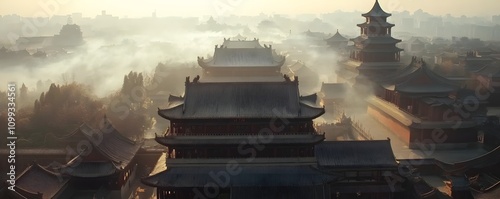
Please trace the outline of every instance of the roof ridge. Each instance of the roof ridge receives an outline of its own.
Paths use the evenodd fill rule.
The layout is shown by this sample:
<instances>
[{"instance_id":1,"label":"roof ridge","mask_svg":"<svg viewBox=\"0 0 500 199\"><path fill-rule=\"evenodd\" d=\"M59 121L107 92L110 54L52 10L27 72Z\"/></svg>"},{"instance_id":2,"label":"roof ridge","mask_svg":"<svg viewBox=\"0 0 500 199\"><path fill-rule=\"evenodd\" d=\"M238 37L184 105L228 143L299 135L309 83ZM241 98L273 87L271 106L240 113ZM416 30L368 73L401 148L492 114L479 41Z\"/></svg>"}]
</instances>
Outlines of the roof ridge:
<instances>
[{"instance_id":1,"label":"roof ridge","mask_svg":"<svg viewBox=\"0 0 500 199\"><path fill-rule=\"evenodd\" d=\"M380 5L380 3L376 0L372 8L369 12L368 12L361 15L365 17L375 16L375 17L379 15L383 17L387 17L392 16L391 14L384 11Z\"/></svg>"}]
</instances>

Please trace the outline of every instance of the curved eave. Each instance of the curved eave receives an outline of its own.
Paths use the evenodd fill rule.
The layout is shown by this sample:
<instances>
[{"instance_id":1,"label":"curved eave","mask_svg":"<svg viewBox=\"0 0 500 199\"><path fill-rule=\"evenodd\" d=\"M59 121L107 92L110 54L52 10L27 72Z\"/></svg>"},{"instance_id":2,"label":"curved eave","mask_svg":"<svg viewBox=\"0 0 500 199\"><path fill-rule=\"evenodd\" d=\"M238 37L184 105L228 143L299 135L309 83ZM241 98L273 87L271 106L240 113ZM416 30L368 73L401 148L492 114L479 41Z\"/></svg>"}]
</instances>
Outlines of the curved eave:
<instances>
[{"instance_id":1,"label":"curved eave","mask_svg":"<svg viewBox=\"0 0 500 199\"><path fill-rule=\"evenodd\" d=\"M362 35L363 36L359 36L355 38L349 39L349 40L353 42L358 43L367 39L367 37Z\"/></svg>"},{"instance_id":2,"label":"curved eave","mask_svg":"<svg viewBox=\"0 0 500 199\"><path fill-rule=\"evenodd\" d=\"M245 69L243 68L252 69L257 69L259 70L265 68L280 68L284 65L285 61L284 59L282 60L273 60L274 63L273 63L269 65L262 65L258 66L252 65L226 65L222 66L218 65L212 65L209 63L206 64L201 67L204 69L226 69L230 68Z\"/></svg>"},{"instance_id":3,"label":"curved eave","mask_svg":"<svg viewBox=\"0 0 500 199\"><path fill-rule=\"evenodd\" d=\"M110 161L108 162L75 162L79 164L73 165L67 165L63 167L62 172L67 175L72 177L87 178L93 178L106 177L114 175L120 171L122 171L120 169L116 168L116 164ZM103 164L99 166L90 166L93 168L83 168L81 167L86 167L86 164L92 165L93 164ZM93 169L98 169L94 172L88 172L92 170Z\"/></svg>"},{"instance_id":4,"label":"curved eave","mask_svg":"<svg viewBox=\"0 0 500 199\"><path fill-rule=\"evenodd\" d=\"M418 67L415 66L410 64L411 65L406 65L405 67L400 69L396 72L384 77L381 77L375 80L378 82L381 83L391 84L396 80L402 79L403 78L418 70Z\"/></svg>"},{"instance_id":5,"label":"curved eave","mask_svg":"<svg viewBox=\"0 0 500 199\"><path fill-rule=\"evenodd\" d=\"M163 172L167 172L165 171L167 170L163 171L157 174L151 176L143 177L141 179L141 183L143 183L145 185L152 187L160 187L158 186L159 182L157 179L156 175L157 175Z\"/></svg>"},{"instance_id":6,"label":"curved eave","mask_svg":"<svg viewBox=\"0 0 500 199\"><path fill-rule=\"evenodd\" d=\"M199 66L203 68L207 67L208 66L209 68L209 64L210 60L206 60L202 57L198 57L197 61Z\"/></svg>"},{"instance_id":7,"label":"curved eave","mask_svg":"<svg viewBox=\"0 0 500 199\"><path fill-rule=\"evenodd\" d=\"M434 82L423 84L413 82L414 77L407 77L409 78L405 81L395 84L393 83L381 84L382 87L388 90L393 91L397 91L402 93L413 94L420 94L433 93L437 94L442 93L450 93L458 90L459 88L458 86L444 82L434 79Z\"/></svg>"},{"instance_id":8,"label":"curved eave","mask_svg":"<svg viewBox=\"0 0 500 199\"><path fill-rule=\"evenodd\" d=\"M387 49L383 49L384 48L380 49L360 49L361 52L370 52L375 53L379 52L380 53L395 52L399 52L403 51L403 49L397 48Z\"/></svg>"},{"instance_id":9,"label":"curved eave","mask_svg":"<svg viewBox=\"0 0 500 199\"><path fill-rule=\"evenodd\" d=\"M313 93L313 94L305 96L300 96L301 103L302 102L310 103L312 104L316 104L318 97L317 93Z\"/></svg>"},{"instance_id":10,"label":"curved eave","mask_svg":"<svg viewBox=\"0 0 500 199\"><path fill-rule=\"evenodd\" d=\"M155 137L155 141L160 144L168 147L171 146L181 146L206 145L221 146L219 145L237 146L243 143L253 144L274 145L314 145L324 141L325 137L324 135L314 134L306 134L304 135L274 135L272 141L267 143L260 143L257 135L238 135L216 136L199 135L177 136L165 136Z\"/></svg>"},{"instance_id":11,"label":"curved eave","mask_svg":"<svg viewBox=\"0 0 500 199\"><path fill-rule=\"evenodd\" d=\"M439 87L433 86L434 87L430 88L427 86L418 86L406 85L402 84L404 85L382 85L385 89L393 91L397 91L402 93L413 94L417 94L436 93L436 94L443 93L450 93L455 91L459 88L444 85Z\"/></svg>"},{"instance_id":12,"label":"curved eave","mask_svg":"<svg viewBox=\"0 0 500 199\"><path fill-rule=\"evenodd\" d=\"M23 199L25 198L29 199L30 198L37 198L41 196L39 195L43 196L43 193L41 193L37 192L37 193L27 190L21 187L16 185L14 188L15 191L7 191L11 194L15 194L16 197L19 197Z\"/></svg>"},{"instance_id":13,"label":"curved eave","mask_svg":"<svg viewBox=\"0 0 500 199\"><path fill-rule=\"evenodd\" d=\"M183 104L179 104L176 106L165 109L159 109L157 113L162 117L168 120L182 118L182 108L184 104L182 103Z\"/></svg>"},{"instance_id":14,"label":"curved eave","mask_svg":"<svg viewBox=\"0 0 500 199\"><path fill-rule=\"evenodd\" d=\"M434 82L427 84L424 85L413 82L412 83L412 79L410 79L397 85L396 85L395 89L400 92L409 93L417 93L415 94L422 93L450 93L458 90L459 88L460 87L444 82L442 82L438 80L434 80Z\"/></svg>"},{"instance_id":15,"label":"curved eave","mask_svg":"<svg viewBox=\"0 0 500 199\"><path fill-rule=\"evenodd\" d=\"M300 104L301 105L300 107L301 111L300 116L302 118L315 119L319 117L325 113L325 111L324 107L319 108L319 107L314 106L311 104L306 103L301 101Z\"/></svg>"},{"instance_id":16,"label":"curved eave","mask_svg":"<svg viewBox=\"0 0 500 199\"><path fill-rule=\"evenodd\" d=\"M275 67L282 67L286 61L286 60L285 56L279 56L277 60L275 58L274 60L276 63Z\"/></svg>"},{"instance_id":17,"label":"curved eave","mask_svg":"<svg viewBox=\"0 0 500 199\"><path fill-rule=\"evenodd\" d=\"M393 15L389 13L387 13L384 11L381 12L383 13L378 13L371 11L369 12L361 15L364 17L389 17Z\"/></svg>"},{"instance_id":18,"label":"curved eave","mask_svg":"<svg viewBox=\"0 0 500 199\"><path fill-rule=\"evenodd\" d=\"M278 187L282 186L287 187L305 187L319 185L333 181L337 178L331 175L327 175L316 168L309 166L274 166L269 166L264 167L252 166L245 166L241 167L241 173L232 177L228 187ZM206 166L204 167L170 167L160 173L150 176L141 179L141 182L152 187L202 187L213 181L213 177L207 174L212 172L217 173L228 169L224 166Z\"/></svg>"},{"instance_id":19,"label":"curved eave","mask_svg":"<svg viewBox=\"0 0 500 199\"><path fill-rule=\"evenodd\" d=\"M374 22L376 23L368 23L364 22L366 23L357 24L358 27L367 27L371 26L375 27L379 27L379 26L387 28L388 27L394 27L395 25L396 24L387 23L389 22L380 23Z\"/></svg>"},{"instance_id":20,"label":"curved eave","mask_svg":"<svg viewBox=\"0 0 500 199\"><path fill-rule=\"evenodd\" d=\"M392 14L385 12L381 7L378 1L379 0L376 0L375 4L374 5L370 11L361 15L364 17L388 17L392 16Z\"/></svg>"},{"instance_id":21,"label":"curved eave","mask_svg":"<svg viewBox=\"0 0 500 199\"><path fill-rule=\"evenodd\" d=\"M347 42L350 40L344 37L339 34L335 34L335 35L327 39L325 39L325 41L330 42Z\"/></svg>"},{"instance_id":22,"label":"curved eave","mask_svg":"<svg viewBox=\"0 0 500 199\"><path fill-rule=\"evenodd\" d=\"M373 37L371 38L369 38L357 40L358 41L361 43L366 44L364 43L371 44L395 44L400 42L403 40L393 38L391 37L388 38L384 37L379 38Z\"/></svg>"},{"instance_id":23,"label":"curved eave","mask_svg":"<svg viewBox=\"0 0 500 199\"><path fill-rule=\"evenodd\" d=\"M168 102L171 103L177 102L175 103L183 102L184 100L185 99L181 96L177 96L170 94L168 98Z\"/></svg>"}]
</instances>

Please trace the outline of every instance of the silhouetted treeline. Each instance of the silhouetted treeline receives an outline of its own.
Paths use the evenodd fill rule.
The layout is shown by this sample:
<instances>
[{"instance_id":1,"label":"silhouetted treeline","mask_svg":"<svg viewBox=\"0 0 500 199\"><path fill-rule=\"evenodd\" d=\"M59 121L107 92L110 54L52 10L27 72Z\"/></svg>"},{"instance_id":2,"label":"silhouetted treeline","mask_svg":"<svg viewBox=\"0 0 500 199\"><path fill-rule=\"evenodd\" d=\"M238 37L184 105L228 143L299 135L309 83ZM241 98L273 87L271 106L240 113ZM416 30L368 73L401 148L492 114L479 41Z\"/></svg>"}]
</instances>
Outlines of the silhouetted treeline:
<instances>
[{"instance_id":1,"label":"silhouetted treeline","mask_svg":"<svg viewBox=\"0 0 500 199\"><path fill-rule=\"evenodd\" d=\"M56 139L71 132L84 122L92 124L98 123L97 116L102 115L104 108L103 103L95 98L86 87L80 84L73 83L71 84L61 85L51 84L49 90L41 93L40 97L35 100L33 107L20 108L16 110L16 127L17 135L19 139L19 143L25 147L37 147L42 146L49 147L55 147L62 144ZM27 87L21 86L20 97L27 95Z\"/></svg>"},{"instance_id":2,"label":"silhouetted treeline","mask_svg":"<svg viewBox=\"0 0 500 199\"><path fill-rule=\"evenodd\" d=\"M153 126L154 122L153 116L147 112L151 104L151 100L146 92L143 74L131 71L128 75L125 75L123 85L119 92L110 97L110 103L106 112L113 125L123 134L128 137L135 138L142 138L143 134Z\"/></svg>"}]
</instances>

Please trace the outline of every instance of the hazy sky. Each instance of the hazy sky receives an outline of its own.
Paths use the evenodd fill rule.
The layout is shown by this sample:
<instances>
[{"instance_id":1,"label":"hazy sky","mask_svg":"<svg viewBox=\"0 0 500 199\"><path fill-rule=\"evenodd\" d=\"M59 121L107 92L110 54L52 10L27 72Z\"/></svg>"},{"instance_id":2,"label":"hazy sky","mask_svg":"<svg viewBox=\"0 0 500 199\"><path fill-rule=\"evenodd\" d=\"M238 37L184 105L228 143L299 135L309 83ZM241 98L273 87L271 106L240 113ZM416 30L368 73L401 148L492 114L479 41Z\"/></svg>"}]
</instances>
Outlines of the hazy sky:
<instances>
[{"instance_id":1,"label":"hazy sky","mask_svg":"<svg viewBox=\"0 0 500 199\"><path fill-rule=\"evenodd\" d=\"M333 12L337 10L350 11L368 11L372 6L375 0L0 0L0 15L17 14L24 16L43 16L49 14L63 15L75 12L80 12L87 16L94 16L100 14L101 10L105 10L110 14L121 17L127 16L132 17L150 16L156 10L158 16L182 16L223 15L227 14L246 15L256 15L260 13L271 14L290 14L292 15L306 13L324 13ZM450 14L454 16L468 15L466 16L476 15L485 16L500 15L499 9L500 5L500 0L445 0L380 0L382 7L389 12L407 10L411 12L421 9L432 14L439 15ZM59 2L55 4L49 4L52 2Z\"/></svg>"}]
</instances>

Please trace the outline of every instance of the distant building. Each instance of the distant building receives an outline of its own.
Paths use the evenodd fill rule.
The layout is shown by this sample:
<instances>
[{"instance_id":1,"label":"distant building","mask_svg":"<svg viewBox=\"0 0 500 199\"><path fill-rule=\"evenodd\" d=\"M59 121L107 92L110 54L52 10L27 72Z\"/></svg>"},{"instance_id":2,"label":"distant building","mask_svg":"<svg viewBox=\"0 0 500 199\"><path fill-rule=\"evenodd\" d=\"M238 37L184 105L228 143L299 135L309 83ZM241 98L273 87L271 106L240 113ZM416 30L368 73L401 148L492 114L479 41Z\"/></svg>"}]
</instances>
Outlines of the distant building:
<instances>
[{"instance_id":1,"label":"distant building","mask_svg":"<svg viewBox=\"0 0 500 199\"><path fill-rule=\"evenodd\" d=\"M80 26L73 24L72 18L70 17L67 24L62 27L59 34L54 36L53 43L53 45L58 46L66 47L77 46L83 44L83 35L81 29L80 31Z\"/></svg>"},{"instance_id":2,"label":"distant building","mask_svg":"<svg viewBox=\"0 0 500 199\"><path fill-rule=\"evenodd\" d=\"M347 47L349 40L340 34L338 30L337 31L334 35L329 38L325 40L328 46L333 49L340 51L342 51Z\"/></svg>"},{"instance_id":3,"label":"distant building","mask_svg":"<svg viewBox=\"0 0 500 199\"><path fill-rule=\"evenodd\" d=\"M289 77L293 77L295 76L300 77L301 81L301 84L299 84L299 88L301 91L308 90L314 90L318 88L320 83L319 78L319 74L314 71L303 62L298 60L293 62L285 67L283 67L283 72L281 73L288 75Z\"/></svg>"},{"instance_id":4,"label":"distant building","mask_svg":"<svg viewBox=\"0 0 500 199\"><path fill-rule=\"evenodd\" d=\"M16 41L16 45L17 45L26 49L32 49L43 48L51 46L53 43L53 36L39 36L37 37L19 37Z\"/></svg>"},{"instance_id":5,"label":"distant building","mask_svg":"<svg viewBox=\"0 0 500 199\"><path fill-rule=\"evenodd\" d=\"M229 27L225 24L221 24L219 23L211 16L206 22L199 25L198 28L202 31L221 31Z\"/></svg>"},{"instance_id":6,"label":"distant building","mask_svg":"<svg viewBox=\"0 0 500 199\"><path fill-rule=\"evenodd\" d=\"M415 19L413 18L404 18L402 19L402 23L401 25L402 29L407 30L414 30L415 28Z\"/></svg>"},{"instance_id":7,"label":"distant building","mask_svg":"<svg viewBox=\"0 0 500 199\"><path fill-rule=\"evenodd\" d=\"M487 95L488 106L495 107L500 107L500 61L496 61L485 65L481 68L477 70L472 72L473 73L473 77L476 81L476 88L481 88L481 91L485 92L485 95Z\"/></svg>"},{"instance_id":8,"label":"distant building","mask_svg":"<svg viewBox=\"0 0 500 199\"><path fill-rule=\"evenodd\" d=\"M203 70L202 78L205 81L279 81L283 80L281 73L281 68L285 62L285 57L277 54L270 44L268 47L267 45L261 46L258 39L250 40L242 40L234 41L230 39L224 39L224 43L220 46L216 45L213 57L206 59L203 57L198 57L198 63Z\"/></svg>"},{"instance_id":9,"label":"distant building","mask_svg":"<svg viewBox=\"0 0 500 199\"><path fill-rule=\"evenodd\" d=\"M458 53L454 52L447 52L445 51L435 56L435 61L434 63L438 65L454 65L459 63L459 57Z\"/></svg>"},{"instance_id":10,"label":"distant building","mask_svg":"<svg viewBox=\"0 0 500 199\"><path fill-rule=\"evenodd\" d=\"M34 49L45 48L54 46L59 47L71 47L78 46L84 43L83 38L83 34L79 26L73 23L72 18L70 17L67 24L62 27L59 34L52 36L23 37L20 37L16 42L19 48L26 49Z\"/></svg>"},{"instance_id":11,"label":"distant building","mask_svg":"<svg viewBox=\"0 0 500 199\"><path fill-rule=\"evenodd\" d=\"M426 43L424 42L419 38L411 38L407 43L407 51L411 53L421 53L425 51Z\"/></svg>"},{"instance_id":12,"label":"distant building","mask_svg":"<svg viewBox=\"0 0 500 199\"><path fill-rule=\"evenodd\" d=\"M495 24L500 25L500 15L496 15L492 16L492 22Z\"/></svg>"},{"instance_id":13,"label":"distant building","mask_svg":"<svg viewBox=\"0 0 500 199\"><path fill-rule=\"evenodd\" d=\"M312 31L308 29L307 31L295 33L294 35L290 29L290 33L288 36L283 42L284 43L291 46L299 48L315 48L322 47L326 46L325 39L331 37L331 34L326 34L322 32L318 32Z\"/></svg>"}]
</instances>

